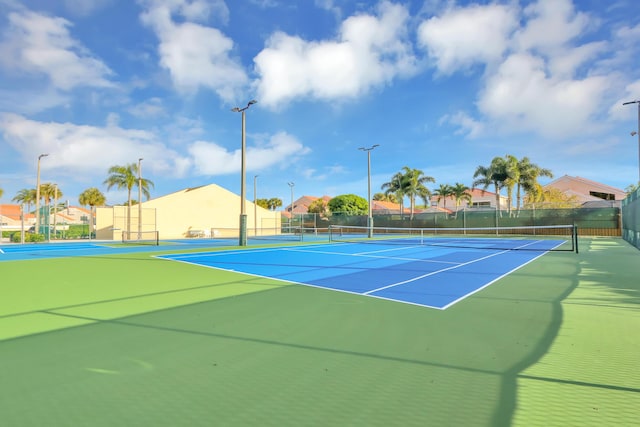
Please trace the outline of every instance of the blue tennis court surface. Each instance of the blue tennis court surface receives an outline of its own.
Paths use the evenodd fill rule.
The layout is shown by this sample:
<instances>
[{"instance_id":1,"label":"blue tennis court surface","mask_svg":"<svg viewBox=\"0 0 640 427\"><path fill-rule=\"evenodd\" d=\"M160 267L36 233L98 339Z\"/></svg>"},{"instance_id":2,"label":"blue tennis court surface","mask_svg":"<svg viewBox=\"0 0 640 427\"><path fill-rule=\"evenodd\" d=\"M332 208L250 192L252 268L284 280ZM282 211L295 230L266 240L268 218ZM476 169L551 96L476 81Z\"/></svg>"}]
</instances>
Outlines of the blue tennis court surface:
<instances>
[{"instance_id":1,"label":"blue tennis court surface","mask_svg":"<svg viewBox=\"0 0 640 427\"><path fill-rule=\"evenodd\" d=\"M407 245L376 243L342 243L201 253L162 255L161 258L264 277L295 283L440 309L445 309L537 258L561 243L561 241L545 240L519 243L536 249L531 251Z\"/></svg>"}]
</instances>

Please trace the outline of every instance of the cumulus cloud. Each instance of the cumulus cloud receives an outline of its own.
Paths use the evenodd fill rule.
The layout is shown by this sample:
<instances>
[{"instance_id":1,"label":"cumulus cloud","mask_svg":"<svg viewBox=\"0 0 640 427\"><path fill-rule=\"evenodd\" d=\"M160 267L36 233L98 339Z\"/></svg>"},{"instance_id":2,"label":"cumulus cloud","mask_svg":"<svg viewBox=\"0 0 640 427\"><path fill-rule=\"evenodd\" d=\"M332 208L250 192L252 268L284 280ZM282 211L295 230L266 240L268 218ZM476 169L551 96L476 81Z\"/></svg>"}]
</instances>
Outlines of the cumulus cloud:
<instances>
[{"instance_id":1,"label":"cumulus cloud","mask_svg":"<svg viewBox=\"0 0 640 427\"><path fill-rule=\"evenodd\" d=\"M474 5L464 8L451 9L439 16L432 17L421 24L418 29L418 44L428 51L429 55L435 62L438 71L444 74L450 74L456 71L478 63L483 64L490 63L501 59L508 46L509 35L514 31L518 24L517 10L511 6L494 4L485 6Z\"/></svg>"},{"instance_id":2,"label":"cumulus cloud","mask_svg":"<svg viewBox=\"0 0 640 427\"><path fill-rule=\"evenodd\" d=\"M3 135L4 140L26 159L32 160L34 153L49 153L48 162L42 162L43 171L52 170L71 175L76 174L80 176L103 176L110 167L117 164L127 164L140 157L144 157L152 171L173 176L182 176L188 169L188 160L162 144L153 133L141 130L121 128L117 123L117 116L110 115L104 127L51 122L47 123L28 119L18 114L0 114L0 131Z\"/></svg>"},{"instance_id":3,"label":"cumulus cloud","mask_svg":"<svg viewBox=\"0 0 640 427\"><path fill-rule=\"evenodd\" d=\"M378 5L376 16L364 14L352 16L343 22L336 40L309 41L280 32L274 33L268 40L265 48L254 59L259 78L256 83L258 95L263 105L273 107L298 97L308 96L325 100L357 96L367 92L373 87L384 85L399 76L408 76L416 72L416 61L411 44L407 39L406 24L409 16L405 7L384 1Z\"/></svg>"},{"instance_id":4,"label":"cumulus cloud","mask_svg":"<svg viewBox=\"0 0 640 427\"><path fill-rule=\"evenodd\" d=\"M69 90L79 87L108 87L113 85L108 79L112 72L102 61L96 58L79 42L72 38L69 32L70 22L62 18L49 16L26 10L9 13L9 26L3 31L2 40L0 44L0 64L6 68L29 73L38 76L43 75L47 76L54 87L63 90Z\"/></svg>"},{"instance_id":5,"label":"cumulus cloud","mask_svg":"<svg viewBox=\"0 0 640 427\"><path fill-rule=\"evenodd\" d=\"M147 7L141 16L142 22L154 30L160 42L158 48L161 66L168 71L176 88L181 92L192 93L201 88L207 88L214 91L225 101L233 101L238 93L248 82L248 77L238 60L232 57L233 41L216 28L210 27L197 23L204 20L213 12L225 22L228 18L228 10L222 1L209 2L200 0L149 0L142 3ZM185 22L176 22L175 16L180 17Z\"/></svg>"},{"instance_id":6,"label":"cumulus cloud","mask_svg":"<svg viewBox=\"0 0 640 427\"><path fill-rule=\"evenodd\" d=\"M510 131L535 131L547 137L562 137L587 133L594 128L589 119L600 108L595 100L602 99L608 88L608 79L604 76L594 76L576 80L549 77L546 71L544 60L530 54L512 54L487 81L478 103L480 110L504 129Z\"/></svg>"},{"instance_id":7,"label":"cumulus cloud","mask_svg":"<svg viewBox=\"0 0 640 427\"><path fill-rule=\"evenodd\" d=\"M594 117L603 114L614 84L604 60L611 50L610 42L602 40L579 43L598 23L586 14L576 11L571 0L537 0L523 9L513 5L509 6L492 4L449 8L436 17L428 19L419 26L419 42L434 62L439 72L449 74L468 70L470 66L478 64L486 66L481 79L481 88L477 95L476 112L457 113L445 118L449 123L456 124L469 136L476 136L487 129L515 132L532 131L550 138L577 136L596 130ZM624 39L632 30L619 37Z\"/></svg>"},{"instance_id":8,"label":"cumulus cloud","mask_svg":"<svg viewBox=\"0 0 640 427\"><path fill-rule=\"evenodd\" d=\"M247 147L246 154L246 165L248 170L257 171L276 165L285 165L293 162L300 157L308 153L309 149L294 137L286 132L279 132L272 136L265 144ZM197 141L190 146L188 151L193 159L195 168L198 174L207 175L221 175L238 172L241 164L241 150L228 151L225 147L212 142L202 141Z\"/></svg>"}]
</instances>

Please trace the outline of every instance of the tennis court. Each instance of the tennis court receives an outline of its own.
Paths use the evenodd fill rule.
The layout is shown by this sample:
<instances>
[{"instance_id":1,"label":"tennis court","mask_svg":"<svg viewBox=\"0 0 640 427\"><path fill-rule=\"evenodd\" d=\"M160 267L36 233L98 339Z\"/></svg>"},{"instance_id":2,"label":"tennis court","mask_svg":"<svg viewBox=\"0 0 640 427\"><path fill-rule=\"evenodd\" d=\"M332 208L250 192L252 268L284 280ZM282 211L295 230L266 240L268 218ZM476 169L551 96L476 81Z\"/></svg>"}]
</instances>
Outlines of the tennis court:
<instances>
[{"instance_id":1,"label":"tennis court","mask_svg":"<svg viewBox=\"0 0 640 427\"><path fill-rule=\"evenodd\" d=\"M289 282L434 308L445 309L537 258L546 252L563 244L564 240L516 240L501 238L468 239L457 237L453 241L449 238L429 239L429 244L409 238L399 238L388 239L334 244L234 251L167 255L160 258L281 280Z\"/></svg>"},{"instance_id":2,"label":"tennis court","mask_svg":"<svg viewBox=\"0 0 640 427\"><path fill-rule=\"evenodd\" d=\"M343 234L348 242L302 242L240 248L219 242L164 242L159 246L105 245L78 241L77 246L5 245L0 258L0 409L3 424L19 426L111 426L116 425L195 426L456 425L475 426L636 425L640 406L640 288L638 250L617 238L580 238L580 253L552 250L555 236L518 239L517 246L542 241L536 250L499 247L498 240L483 240L485 247L461 247L460 243L417 245L392 240L367 245Z\"/></svg>"}]
</instances>

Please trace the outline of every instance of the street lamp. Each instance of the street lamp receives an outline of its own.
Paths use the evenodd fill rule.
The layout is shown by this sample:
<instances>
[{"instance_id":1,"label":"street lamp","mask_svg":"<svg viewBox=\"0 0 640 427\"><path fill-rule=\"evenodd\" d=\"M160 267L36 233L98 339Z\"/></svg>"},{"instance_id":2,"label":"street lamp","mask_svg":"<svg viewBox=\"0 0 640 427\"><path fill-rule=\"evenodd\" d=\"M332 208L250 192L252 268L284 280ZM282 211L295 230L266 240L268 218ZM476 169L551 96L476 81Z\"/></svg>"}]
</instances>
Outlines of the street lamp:
<instances>
[{"instance_id":1,"label":"street lamp","mask_svg":"<svg viewBox=\"0 0 640 427\"><path fill-rule=\"evenodd\" d=\"M640 185L640 100L634 100L636 101L632 101L623 103L623 105L636 104L637 104L638 108L638 127L636 132L632 132L632 136L636 135L637 133L638 137L638 166L639 170L638 171L639 175L638 182Z\"/></svg>"},{"instance_id":2,"label":"street lamp","mask_svg":"<svg viewBox=\"0 0 640 427\"><path fill-rule=\"evenodd\" d=\"M257 102L256 100L252 100L243 108L235 107L230 111L242 113L242 125L241 156L241 202L239 223L240 227L239 238L239 246L247 246L247 230L246 202L246 198L245 194L246 190L245 167L245 153L246 149L245 134L245 112L249 107Z\"/></svg>"},{"instance_id":3,"label":"street lamp","mask_svg":"<svg viewBox=\"0 0 640 427\"><path fill-rule=\"evenodd\" d=\"M253 200L254 206L254 236L257 236L257 181L258 175L255 175L254 178L253 191L254 189L254 202Z\"/></svg>"},{"instance_id":4,"label":"street lamp","mask_svg":"<svg viewBox=\"0 0 640 427\"><path fill-rule=\"evenodd\" d=\"M290 215L291 213L289 224L289 228L290 228L289 232L291 232L292 222L293 217L294 197L294 189L295 183L293 182L288 182L289 187L290 185L291 196Z\"/></svg>"},{"instance_id":5,"label":"street lamp","mask_svg":"<svg viewBox=\"0 0 640 427\"><path fill-rule=\"evenodd\" d=\"M144 158L139 158L138 161L138 240L141 240L142 232L142 180L141 163Z\"/></svg>"},{"instance_id":6,"label":"street lamp","mask_svg":"<svg viewBox=\"0 0 640 427\"><path fill-rule=\"evenodd\" d=\"M368 230L368 236L370 239L373 235L373 224L372 209L371 186L371 151L380 145L376 144L368 148L360 147L359 150L367 152L368 170L367 168L368 184L368 206L369 204L368 213L368 222L367 226Z\"/></svg>"},{"instance_id":7,"label":"street lamp","mask_svg":"<svg viewBox=\"0 0 640 427\"><path fill-rule=\"evenodd\" d=\"M40 234L40 212L39 208L40 196L40 162L42 158L47 156L50 154L41 154L38 156L37 169L37 175L36 198L36 219L35 232Z\"/></svg>"}]
</instances>

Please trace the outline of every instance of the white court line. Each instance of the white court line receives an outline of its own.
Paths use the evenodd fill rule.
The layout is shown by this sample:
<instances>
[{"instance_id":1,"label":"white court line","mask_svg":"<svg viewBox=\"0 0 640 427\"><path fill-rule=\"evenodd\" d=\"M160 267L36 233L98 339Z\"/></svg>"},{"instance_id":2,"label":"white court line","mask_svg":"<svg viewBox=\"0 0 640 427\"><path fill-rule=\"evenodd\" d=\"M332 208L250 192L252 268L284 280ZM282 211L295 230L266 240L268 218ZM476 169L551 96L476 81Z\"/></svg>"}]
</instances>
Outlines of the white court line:
<instances>
[{"instance_id":1,"label":"white court line","mask_svg":"<svg viewBox=\"0 0 640 427\"><path fill-rule=\"evenodd\" d=\"M513 249L509 249L492 254L473 260L453 266L432 272L403 281L399 282L375 289L363 293L363 295L367 295L376 292L394 287L404 284L416 281L421 279L427 277L447 271L471 264L499 255L510 252ZM533 244L538 242L531 242L529 243L518 247L517 249Z\"/></svg>"}]
</instances>

